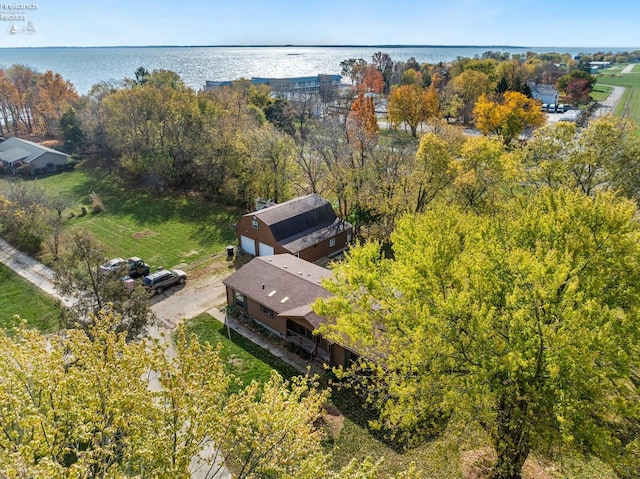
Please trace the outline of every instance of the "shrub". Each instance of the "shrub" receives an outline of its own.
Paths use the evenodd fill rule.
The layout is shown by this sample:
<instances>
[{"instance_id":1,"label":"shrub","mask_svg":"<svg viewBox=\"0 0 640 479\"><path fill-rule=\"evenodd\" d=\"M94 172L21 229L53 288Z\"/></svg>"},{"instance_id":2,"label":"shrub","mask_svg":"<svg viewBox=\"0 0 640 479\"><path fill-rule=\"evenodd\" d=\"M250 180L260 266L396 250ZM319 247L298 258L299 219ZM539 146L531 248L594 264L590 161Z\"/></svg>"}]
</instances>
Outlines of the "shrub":
<instances>
[{"instance_id":1,"label":"shrub","mask_svg":"<svg viewBox=\"0 0 640 479\"><path fill-rule=\"evenodd\" d=\"M101 200L98 195L94 192L92 191L90 195L89 194L89 198L92 204L92 212L94 213L98 213L104 211L104 206Z\"/></svg>"},{"instance_id":2,"label":"shrub","mask_svg":"<svg viewBox=\"0 0 640 479\"><path fill-rule=\"evenodd\" d=\"M86 215L87 213L87 208L85 206L81 206L81 212L79 216L81 216L81 217Z\"/></svg>"}]
</instances>

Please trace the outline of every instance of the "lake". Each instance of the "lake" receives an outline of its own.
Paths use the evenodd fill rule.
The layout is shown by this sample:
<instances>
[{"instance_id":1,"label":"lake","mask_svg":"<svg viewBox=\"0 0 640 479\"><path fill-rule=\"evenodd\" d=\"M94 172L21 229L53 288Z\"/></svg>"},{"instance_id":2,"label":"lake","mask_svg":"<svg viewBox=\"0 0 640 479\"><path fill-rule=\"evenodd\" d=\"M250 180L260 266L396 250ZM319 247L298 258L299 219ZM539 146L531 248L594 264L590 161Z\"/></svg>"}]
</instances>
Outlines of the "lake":
<instances>
[{"instance_id":1,"label":"lake","mask_svg":"<svg viewBox=\"0 0 640 479\"><path fill-rule=\"evenodd\" d=\"M434 63L451 61L458 57L473 57L489 50L521 54L531 51L539 53L552 52L569 53L573 56L582 53L593 53L599 51L621 51L625 49L596 48L469 46L325 46L288 46L222 47L102 47L0 48L0 68L6 68L16 63L24 64L41 72L52 70L73 83L80 94L86 94L91 86L101 81L120 80L126 77L133 77L136 69L143 65L147 70L166 69L178 73L188 86L197 90L203 88L206 80L232 80L240 78L313 76L319 74L340 74L340 61L351 58L362 58L370 62L373 54L379 51L388 53L394 61L405 61L412 57L421 63Z\"/></svg>"}]
</instances>

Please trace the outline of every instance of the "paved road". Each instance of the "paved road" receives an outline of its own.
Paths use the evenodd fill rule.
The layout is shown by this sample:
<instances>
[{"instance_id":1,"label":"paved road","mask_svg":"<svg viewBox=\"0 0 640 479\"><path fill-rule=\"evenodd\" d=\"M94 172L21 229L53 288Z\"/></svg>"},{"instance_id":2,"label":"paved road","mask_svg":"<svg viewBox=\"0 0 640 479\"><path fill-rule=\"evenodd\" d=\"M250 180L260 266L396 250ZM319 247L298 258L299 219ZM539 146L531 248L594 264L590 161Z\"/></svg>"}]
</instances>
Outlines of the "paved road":
<instances>
[{"instance_id":1,"label":"paved road","mask_svg":"<svg viewBox=\"0 0 640 479\"><path fill-rule=\"evenodd\" d=\"M54 274L51 269L38 262L31 257L21 252L14 248L5 241L0 238L0 262L2 263L30 282L34 284L50 295L60 300L62 304L68 307L74 304L74 298L64 296L58 292L53 283Z\"/></svg>"},{"instance_id":2,"label":"paved road","mask_svg":"<svg viewBox=\"0 0 640 479\"><path fill-rule=\"evenodd\" d=\"M626 88L619 86L612 86L613 89L607 98L601 102L599 107L595 110L593 116L597 117L609 114L613 114L614 111L621 99L624 94Z\"/></svg>"}]
</instances>

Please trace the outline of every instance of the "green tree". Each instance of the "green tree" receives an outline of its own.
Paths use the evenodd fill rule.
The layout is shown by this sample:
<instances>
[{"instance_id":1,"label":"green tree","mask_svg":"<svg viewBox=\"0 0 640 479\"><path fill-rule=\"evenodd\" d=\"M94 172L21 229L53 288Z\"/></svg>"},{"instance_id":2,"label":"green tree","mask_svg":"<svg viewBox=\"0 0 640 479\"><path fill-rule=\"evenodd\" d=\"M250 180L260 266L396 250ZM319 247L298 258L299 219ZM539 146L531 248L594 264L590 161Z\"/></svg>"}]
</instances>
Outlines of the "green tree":
<instances>
[{"instance_id":1,"label":"green tree","mask_svg":"<svg viewBox=\"0 0 640 479\"><path fill-rule=\"evenodd\" d=\"M59 126L61 131L65 146L72 153L80 150L83 145L85 140L80 119L73 108L68 108L62 115L59 122Z\"/></svg>"},{"instance_id":2,"label":"green tree","mask_svg":"<svg viewBox=\"0 0 640 479\"><path fill-rule=\"evenodd\" d=\"M544 189L506 204L501 214L482 216L441 204L422 215L402 218L392 238L393 258L382 258L378 244L372 243L354 248L345 262L334 269L334 279L324 284L335 296L318 301L313 309L330 320L320 334L359 350L363 358L358 369L337 373L367 385L370 400L380 408L380 424L413 437L432 433L447 422L476 423L488 433L498 457L491 474L492 479L519 479L528 454L564 450L595 455L614 465L623 477L632 477L639 468L640 396L638 389L640 286L640 232L635 205L605 193L592 198L574 190Z\"/></svg>"}]
</instances>

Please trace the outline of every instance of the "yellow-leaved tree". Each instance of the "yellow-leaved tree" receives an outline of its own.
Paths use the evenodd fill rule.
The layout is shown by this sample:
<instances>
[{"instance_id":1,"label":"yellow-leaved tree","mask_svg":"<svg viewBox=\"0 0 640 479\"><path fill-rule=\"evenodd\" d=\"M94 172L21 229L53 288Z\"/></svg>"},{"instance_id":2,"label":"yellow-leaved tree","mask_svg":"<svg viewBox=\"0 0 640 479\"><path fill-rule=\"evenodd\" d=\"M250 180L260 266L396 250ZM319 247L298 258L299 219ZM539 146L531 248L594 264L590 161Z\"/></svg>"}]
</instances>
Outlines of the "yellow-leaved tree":
<instances>
[{"instance_id":1,"label":"yellow-leaved tree","mask_svg":"<svg viewBox=\"0 0 640 479\"><path fill-rule=\"evenodd\" d=\"M389 431L412 438L437 433L446 425L476 425L485 430L497 457L491 473L491 479L520 479L524 463L531 453L542 454L564 451L593 454L612 465L620 477L632 479L640 468L640 396L638 376L640 365L640 229L635 204L606 192L589 198L577 190L544 188L505 203L490 215L480 215L440 201L423 214L407 216L400 220L391 238L392 257L385 257L379 244L371 243L353 248L346 260L334 268L334 278L324 284L335 296L319 300L313 309L330 320L320 333L361 353L360 367L336 373L357 383L380 410L380 423Z\"/></svg>"},{"instance_id":2,"label":"yellow-leaved tree","mask_svg":"<svg viewBox=\"0 0 640 479\"><path fill-rule=\"evenodd\" d=\"M485 94L481 95L475 105L473 112L476 127L485 134L493 133L501 137L507 146L521 133L527 128L536 128L542 126L545 122L545 115L540 109L538 101L528 98L522 93L507 90L503 95L501 100L497 101L492 100Z\"/></svg>"},{"instance_id":3,"label":"yellow-leaved tree","mask_svg":"<svg viewBox=\"0 0 640 479\"><path fill-rule=\"evenodd\" d=\"M378 477L380 464L366 461L361 464L353 462L340 471L331 470L331 455L323 450L321 433L315 426L328 395L316 389L314 381L304 377L285 381L275 371L265 384L253 383L245 387L227 373L218 348L189 337L180 328L171 355L159 342L127 342L125 333L115 332L122 319L112 314L102 313L95 317L87 331L75 329L48 336L19 326L8 332L0 330L0 474L4 478L108 478L147 477L172 479L189 478L195 469L201 470L199 477L213 478L226 465L238 479L276 478L325 479ZM397 477L416 477L415 471Z\"/></svg>"}]
</instances>

